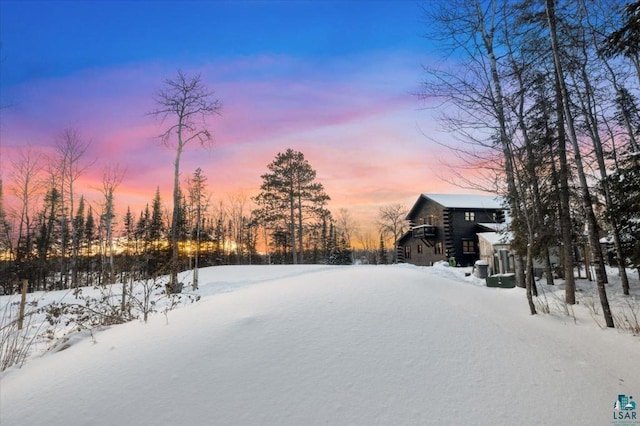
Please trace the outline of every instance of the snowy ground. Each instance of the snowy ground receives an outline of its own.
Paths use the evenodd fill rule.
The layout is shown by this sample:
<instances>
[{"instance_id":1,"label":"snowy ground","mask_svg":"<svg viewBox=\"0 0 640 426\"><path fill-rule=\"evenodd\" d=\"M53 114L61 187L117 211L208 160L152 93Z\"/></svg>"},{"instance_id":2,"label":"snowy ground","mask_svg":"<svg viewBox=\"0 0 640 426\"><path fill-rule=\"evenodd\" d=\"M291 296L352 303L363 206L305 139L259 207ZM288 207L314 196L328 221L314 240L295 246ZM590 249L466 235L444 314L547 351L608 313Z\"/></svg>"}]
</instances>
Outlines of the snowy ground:
<instances>
[{"instance_id":1,"label":"snowy ground","mask_svg":"<svg viewBox=\"0 0 640 426\"><path fill-rule=\"evenodd\" d=\"M21 369L11 368L0 375L0 425L24 425L426 425L615 425L613 406L620 393L640 399L640 338L625 332L598 327L602 315L588 302L595 294L592 283L578 282L580 304L566 311L561 301L562 285L544 288L551 315L529 316L523 289L484 288L480 279L464 276L465 269L443 267L422 268L407 266L229 266L201 270L200 300L167 312L153 314L148 323L136 321L70 339L65 350L41 354L41 345ZM623 297L614 278L609 288L613 311L639 305L640 290L635 272L631 297ZM40 305L63 297L62 292L30 295ZM0 311L14 298L4 296L0 298ZM38 331L39 318L28 325Z\"/></svg>"}]
</instances>

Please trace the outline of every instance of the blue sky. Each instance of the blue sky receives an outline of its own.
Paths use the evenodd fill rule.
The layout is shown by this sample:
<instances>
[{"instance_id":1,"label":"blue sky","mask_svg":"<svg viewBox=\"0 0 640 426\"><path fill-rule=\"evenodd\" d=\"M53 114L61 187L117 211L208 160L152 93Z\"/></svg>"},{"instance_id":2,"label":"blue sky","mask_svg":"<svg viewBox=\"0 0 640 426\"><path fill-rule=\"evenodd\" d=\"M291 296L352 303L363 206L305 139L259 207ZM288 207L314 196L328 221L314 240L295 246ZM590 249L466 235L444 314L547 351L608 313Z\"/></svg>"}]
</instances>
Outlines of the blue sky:
<instances>
[{"instance_id":1,"label":"blue sky","mask_svg":"<svg viewBox=\"0 0 640 426\"><path fill-rule=\"evenodd\" d=\"M2 1L0 22L4 56L11 58L3 71L5 84L12 84L39 78L63 76L88 67L106 67L129 63L164 61L203 63L222 58L234 58L261 54L284 55L318 61L384 51L419 51L424 41L420 36L422 30L418 3L414 1L189 1Z\"/></svg>"},{"instance_id":2,"label":"blue sky","mask_svg":"<svg viewBox=\"0 0 640 426\"><path fill-rule=\"evenodd\" d=\"M438 161L445 155L440 147L429 145L422 132L433 135L435 125L415 94L419 90L423 64L434 58L433 49L423 35L426 31L418 1L55 1L0 1L0 38L1 42L0 101L8 106L1 111L2 175L10 176L8 161L15 150L28 146L47 152L65 127L76 128L92 144L88 155L98 160L84 178L87 189L101 177L103 164L118 163L128 170L115 200L123 208L128 204L134 212L151 199L158 185L163 193L170 193L173 152L160 146L155 138L162 126L145 114L153 108L153 94L178 68L190 74L198 73L224 104L222 115L209 122L215 137L214 147L205 151L193 147L184 154L181 170L184 177L200 166L209 179L214 198L240 192L255 196L267 164L289 147L303 152L332 198L331 209L346 208L365 225L374 221L378 206L399 202L411 204L421 192L459 191L438 178L446 173Z\"/></svg>"}]
</instances>

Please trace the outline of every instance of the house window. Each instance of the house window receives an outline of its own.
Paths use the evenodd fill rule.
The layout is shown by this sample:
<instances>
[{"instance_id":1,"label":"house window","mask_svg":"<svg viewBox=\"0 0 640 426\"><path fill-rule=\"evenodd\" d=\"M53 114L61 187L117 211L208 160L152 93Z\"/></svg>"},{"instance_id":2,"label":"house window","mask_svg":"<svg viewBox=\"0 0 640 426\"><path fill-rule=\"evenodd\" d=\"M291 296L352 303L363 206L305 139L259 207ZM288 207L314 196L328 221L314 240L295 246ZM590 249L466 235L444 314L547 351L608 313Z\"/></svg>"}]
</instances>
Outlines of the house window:
<instances>
[{"instance_id":1,"label":"house window","mask_svg":"<svg viewBox=\"0 0 640 426\"><path fill-rule=\"evenodd\" d=\"M409 246L405 246L405 259L410 259L411 257L411 247Z\"/></svg>"},{"instance_id":2,"label":"house window","mask_svg":"<svg viewBox=\"0 0 640 426\"><path fill-rule=\"evenodd\" d=\"M443 254L443 243L441 242L437 242L435 245L434 249L434 253L437 254Z\"/></svg>"},{"instance_id":3,"label":"house window","mask_svg":"<svg viewBox=\"0 0 640 426\"><path fill-rule=\"evenodd\" d=\"M475 242L472 240L464 240L462 241L463 253L466 254L472 254L476 252L475 247Z\"/></svg>"},{"instance_id":4,"label":"house window","mask_svg":"<svg viewBox=\"0 0 640 426\"><path fill-rule=\"evenodd\" d=\"M421 244L417 244L417 253L419 253L419 254L423 252L423 249Z\"/></svg>"},{"instance_id":5,"label":"house window","mask_svg":"<svg viewBox=\"0 0 640 426\"><path fill-rule=\"evenodd\" d=\"M465 221L475 221L475 212L470 211L466 211L468 212L465 212Z\"/></svg>"},{"instance_id":6,"label":"house window","mask_svg":"<svg viewBox=\"0 0 640 426\"><path fill-rule=\"evenodd\" d=\"M434 215L427 215L429 216L420 218L420 224L423 225L435 225L436 221L436 216Z\"/></svg>"}]
</instances>

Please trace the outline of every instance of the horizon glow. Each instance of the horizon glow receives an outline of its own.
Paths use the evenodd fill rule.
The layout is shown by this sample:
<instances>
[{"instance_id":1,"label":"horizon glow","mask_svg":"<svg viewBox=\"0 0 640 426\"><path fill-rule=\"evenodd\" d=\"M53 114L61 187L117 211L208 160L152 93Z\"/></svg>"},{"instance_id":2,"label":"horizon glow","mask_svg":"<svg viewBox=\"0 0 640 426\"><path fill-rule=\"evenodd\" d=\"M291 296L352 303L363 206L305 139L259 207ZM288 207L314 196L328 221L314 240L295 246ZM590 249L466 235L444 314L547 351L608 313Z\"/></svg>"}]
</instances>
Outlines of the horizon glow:
<instances>
[{"instance_id":1,"label":"horizon glow","mask_svg":"<svg viewBox=\"0 0 640 426\"><path fill-rule=\"evenodd\" d=\"M115 194L116 209L122 214L129 206L135 218L159 188L165 206L170 207L175 152L156 140L164 127L147 114L154 108L153 95L179 68L189 74L199 73L223 104L222 114L207 121L215 142L207 150L191 144L183 154L180 166L183 182L199 167L204 171L213 200L226 201L233 194L257 195L267 164L288 147L303 153L330 197L329 209L335 214L344 207L363 230L374 227L379 207L400 202L409 208L421 192L468 192L445 181L450 173L441 161L448 156L446 149L424 138L435 134L438 126L417 96L422 76L422 62L429 60L429 42L419 37L424 31L418 6L410 1L342 2L70 2L64 1L34 2L4 1L0 5L1 74L0 111L0 174L5 184L5 196L10 196L11 160L17 150L28 146L50 153L56 139L65 128L75 128L91 145L83 161L91 166L82 176L77 190L99 211L103 168L115 164L127 171Z\"/></svg>"}]
</instances>

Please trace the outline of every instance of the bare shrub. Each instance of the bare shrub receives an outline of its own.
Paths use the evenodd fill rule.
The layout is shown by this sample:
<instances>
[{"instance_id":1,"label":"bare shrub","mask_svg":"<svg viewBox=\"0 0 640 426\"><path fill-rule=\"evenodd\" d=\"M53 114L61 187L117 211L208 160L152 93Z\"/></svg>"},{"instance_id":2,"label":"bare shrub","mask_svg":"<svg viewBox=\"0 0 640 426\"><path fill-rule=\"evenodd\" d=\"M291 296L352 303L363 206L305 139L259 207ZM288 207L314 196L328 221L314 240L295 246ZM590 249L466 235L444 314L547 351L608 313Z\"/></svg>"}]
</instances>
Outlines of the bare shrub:
<instances>
[{"instance_id":1,"label":"bare shrub","mask_svg":"<svg viewBox=\"0 0 640 426\"><path fill-rule=\"evenodd\" d=\"M572 305L568 303L564 297L560 296L555 292L550 292L553 299L553 306L561 313L574 319L574 323L578 322L577 321L574 310Z\"/></svg>"},{"instance_id":2,"label":"bare shrub","mask_svg":"<svg viewBox=\"0 0 640 426\"><path fill-rule=\"evenodd\" d=\"M19 327L20 318L18 312L14 315L12 307L19 305L19 301L13 302L9 301L0 314L0 372L15 365L22 366L29 354L38 333L41 323L34 332L32 322L33 316L38 310L33 310L23 315L22 320L22 327Z\"/></svg>"},{"instance_id":3,"label":"bare shrub","mask_svg":"<svg viewBox=\"0 0 640 426\"><path fill-rule=\"evenodd\" d=\"M633 334L634 335L640 335L640 304L638 301L631 299L626 299L624 306L620 306L620 309L613 315L617 330L622 330Z\"/></svg>"},{"instance_id":4,"label":"bare shrub","mask_svg":"<svg viewBox=\"0 0 640 426\"><path fill-rule=\"evenodd\" d=\"M544 290L544 286L541 286L540 291L538 296L534 298L534 302L536 306L536 310L541 313L548 314L550 313L550 309L549 302L546 296L546 292Z\"/></svg>"},{"instance_id":5,"label":"bare shrub","mask_svg":"<svg viewBox=\"0 0 640 426\"><path fill-rule=\"evenodd\" d=\"M598 300L593 295L589 295L584 297L583 297L581 301L584 306L588 309L592 316L598 316L599 314L600 305Z\"/></svg>"},{"instance_id":6,"label":"bare shrub","mask_svg":"<svg viewBox=\"0 0 640 426\"><path fill-rule=\"evenodd\" d=\"M535 302L537 312L545 314L549 314L550 313L550 309L548 301L546 297L542 298L538 297L534 299L534 304Z\"/></svg>"}]
</instances>

